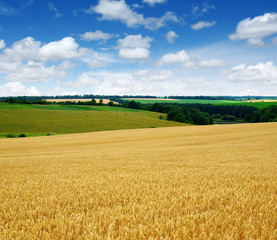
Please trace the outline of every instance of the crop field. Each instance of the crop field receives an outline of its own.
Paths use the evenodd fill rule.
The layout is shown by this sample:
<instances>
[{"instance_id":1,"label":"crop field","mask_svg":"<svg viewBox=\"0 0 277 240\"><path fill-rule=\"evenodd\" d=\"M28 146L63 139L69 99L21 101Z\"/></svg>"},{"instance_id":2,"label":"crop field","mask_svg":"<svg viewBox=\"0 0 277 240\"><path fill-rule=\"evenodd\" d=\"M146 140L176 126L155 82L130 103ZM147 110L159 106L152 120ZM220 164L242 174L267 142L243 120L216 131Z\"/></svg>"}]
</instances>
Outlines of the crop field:
<instances>
[{"instance_id":1,"label":"crop field","mask_svg":"<svg viewBox=\"0 0 277 240\"><path fill-rule=\"evenodd\" d=\"M45 101L50 102L87 102L93 100L91 99L44 99ZM102 99L102 100L104 104L107 104L111 101L108 99ZM100 99L95 99L95 100L98 104L100 101ZM117 102L113 102L114 104L118 104Z\"/></svg>"},{"instance_id":2,"label":"crop field","mask_svg":"<svg viewBox=\"0 0 277 240\"><path fill-rule=\"evenodd\" d=\"M232 100L234 101L228 100L211 100L191 99L145 99L135 98L137 99L131 98L125 98L125 100L134 100L143 104L163 103L175 103L184 104L197 103L204 104L223 105L241 105L254 106L258 108L265 108L269 106L276 105L277 105L277 101L276 100L256 101L246 101Z\"/></svg>"},{"instance_id":3,"label":"crop field","mask_svg":"<svg viewBox=\"0 0 277 240\"><path fill-rule=\"evenodd\" d=\"M211 104L238 104L242 102L237 101L219 100L210 100L192 99L164 99L152 98L148 99L144 98L126 98L123 100L134 100L143 104L154 103L178 103L183 104L188 103L192 103Z\"/></svg>"},{"instance_id":4,"label":"crop field","mask_svg":"<svg viewBox=\"0 0 277 240\"><path fill-rule=\"evenodd\" d=\"M37 135L74 133L98 131L111 130L160 127L179 126L184 126L184 124L174 122L166 121L166 114L157 113L146 111L136 110L125 108L102 106L63 105L37 105L15 104L0 104L0 137L4 137L9 133L19 134L24 132L28 136L33 136ZM162 116L162 121L159 117Z\"/></svg>"},{"instance_id":5,"label":"crop field","mask_svg":"<svg viewBox=\"0 0 277 240\"><path fill-rule=\"evenodd\" d=\"M0 239L273 239L277 238L277 123L263 123L259 124L196 126L111 131L38 137L34 138L0 139Z\"/></svg>"}]
</instances>

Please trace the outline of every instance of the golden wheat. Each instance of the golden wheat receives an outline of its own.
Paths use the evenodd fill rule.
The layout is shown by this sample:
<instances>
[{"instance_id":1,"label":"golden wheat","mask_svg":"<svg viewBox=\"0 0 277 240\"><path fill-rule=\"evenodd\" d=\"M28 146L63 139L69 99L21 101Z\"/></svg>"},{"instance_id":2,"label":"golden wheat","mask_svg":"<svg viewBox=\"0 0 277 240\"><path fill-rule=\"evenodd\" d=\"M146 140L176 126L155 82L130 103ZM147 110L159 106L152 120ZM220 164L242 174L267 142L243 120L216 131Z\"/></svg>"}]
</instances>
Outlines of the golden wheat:
<instances>
[{"instance_id":1,"label":"golden wheat","mask_svg":"<svg viewBox=\"0 0 277 240\"><path fill-rule=\"evenodd\" d=\"M200 126L153 129L128 130L18 139L0 139L0 239L277 239L277 123L265 124L253 124L214 126Z\"/></svg>"},{"instance_id":2,"label":"golden wheat","mask_svg":"<svg viewBox=\"0 0 277 240\"><path fill-rule=\"evenodd\" d=\"M56 103L63 102L85 102L92 101L92 99L45 99L45 101L50 102L58 102ZM102 99L103 103L103 104L107 104L111 101L108 99ZM95 99L95 100L98 104L100 101L100 99ZM118 104L118 102L113 102L114 104Z\"/></svg>"}]
</instances>

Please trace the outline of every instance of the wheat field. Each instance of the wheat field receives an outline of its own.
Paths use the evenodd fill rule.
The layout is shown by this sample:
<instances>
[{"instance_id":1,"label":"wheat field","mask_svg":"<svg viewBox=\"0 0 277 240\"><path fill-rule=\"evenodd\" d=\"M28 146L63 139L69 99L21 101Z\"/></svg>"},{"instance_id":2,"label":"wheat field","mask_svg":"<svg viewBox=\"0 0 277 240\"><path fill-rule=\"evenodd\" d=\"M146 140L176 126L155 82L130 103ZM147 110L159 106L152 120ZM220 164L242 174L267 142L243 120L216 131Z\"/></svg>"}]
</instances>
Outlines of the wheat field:
<instances>
[{"instance_id":1,"label":"wheat field","mask_svg":"<svg viewBox=\"0 0 277 240\"><path fill-rule=\"evenodd\" d=\"M263 124L249 124L206 126L194 126L148 129L110 131L16 139L0 139L0 239L277 239L277 123L265 123Z\"/></svg>"}]
</instances>

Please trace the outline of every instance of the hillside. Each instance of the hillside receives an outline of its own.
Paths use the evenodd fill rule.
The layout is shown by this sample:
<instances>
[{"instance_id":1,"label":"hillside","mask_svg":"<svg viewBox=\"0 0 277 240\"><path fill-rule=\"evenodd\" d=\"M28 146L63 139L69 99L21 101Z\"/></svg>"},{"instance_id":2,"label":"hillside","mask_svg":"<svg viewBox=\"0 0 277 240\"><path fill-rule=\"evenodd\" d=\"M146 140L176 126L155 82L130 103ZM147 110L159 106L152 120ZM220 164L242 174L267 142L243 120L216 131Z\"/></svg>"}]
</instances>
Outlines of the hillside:
<instances>
[{"instance_id":1,"label":"hillside","mask_svg":"<svg viewBox=\"0 0 277 240\"><path fill-rule=\"evenodd\" d=\"M185 124L174 122L166 121L166 114L157 113L146 111L136 110L125 108L102 106L90 106L68 105L38 105L16 104L4 104L3 102L0 106L0 136L5 137L9 133L25 133L27 136L32 135L59 134L112 130L126 129L145 128L177 126L184 126ZM161 115L163 119L159 119Z\"/></svg>"},{"instance_id":2,"label":"hillside","mask_svg":"<svg viewBox=\"0 0 277 240\"><path fill-rule=\"evenodd\" d=\"M220 126L198 126L114 131L61 135L45 137L13 139L0 139L0 210L0 234L3 239L33 239L37 238L52 239L204 239L277 239L277 153L277 123L259 124L228 125Z\"/></svg>"}]
</instances>

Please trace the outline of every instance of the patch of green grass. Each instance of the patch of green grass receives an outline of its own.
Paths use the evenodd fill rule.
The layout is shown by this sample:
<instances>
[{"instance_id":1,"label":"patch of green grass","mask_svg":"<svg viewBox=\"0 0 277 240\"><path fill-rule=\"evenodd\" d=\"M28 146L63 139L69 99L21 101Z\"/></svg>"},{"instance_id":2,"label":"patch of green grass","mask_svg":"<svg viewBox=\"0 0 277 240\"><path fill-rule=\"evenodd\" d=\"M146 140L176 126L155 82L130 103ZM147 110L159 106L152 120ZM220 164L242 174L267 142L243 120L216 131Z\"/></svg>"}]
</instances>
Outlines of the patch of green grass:
<instances>
[{"instance_id":1,"label":"patch of green grass","mask_svg":"<svg viewBox=\"0 0 277 240\"><path fill-rule=\"evenodd\" d=\"M182 104L189 103L193 103L210 104L236 104L241 103L240 101L236 101L220 100L210 100L192 99L185 99L167 100L151 99L147 100L143 99L142 100L138 99L135 99L136 102L139 102L143 104L160 103L178 103ZM123 100L133 100L127 98Z\"/></svg>"},{"instance_id":2,"label":"patch of green grass","mask_svg":"<svg viewBox=\"0 0 277 240\"><path fill-rule=\"evenodd\" d=\"M276 105L277 105L277 102L247 102L236 100L230 101L232 100L211 100L191 99L187 99L167 100L161 100L155 99L145 100L135 99L136 102L139 102L143 104L164 103L170 103L187 104L191 104L196 103L203 104L222 105L241 105L254 106L258 108L265 108L269 106ZM127 100L132 100L130 99L124 99Z\"/></svg>"},{"instance_id":3,"label":"patch of green grass","mask_svg":"<svg viewBox=\"0 0 277 240\"><path fill-rule=\"evenodd\" d=\"M32 105L10 104L0 104L0 137L4 137L8 133L25 133L27 137L33 134L43 135L47 135L47 133L54 133L59 134L97 131L127 129L148 128L152 126L159 127L182 126L186 124L168 121L160 119L161 114L165 120L166 118L166 114L157 113L146 111L123 108L104 106L100 106L54 105Z\"/></svg>"},{"instance_id":4,"label":"patch of green grass","mask_svg":"<svg viewBox=\"0 0 277 240\"><path fill-rule=\"evenodd\" d=\"M277 102L246 102L242 103L245 105L252 106L259 108L266 108L273 105L277 105Z\"/></svg>"},{"instance_id":5,"label":"patch of green grass","mask_svg":"<svg viewBox=\"0 0 277 240\"><path fill-rule=\"evenodd\" d=\"M102 106L94 105L96 106L82 105L65 105L53 104L49 105L29 104L18 104L16 103L14 104L0 103L0 109L36 109L55 110L70 110L81 111L85 110L98 111L106 111L127 112L139 112L139 110L127 108L123 108L114 106Z\"/></svg>"}]
</instances>

